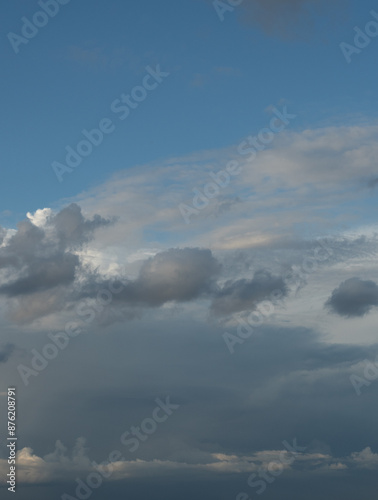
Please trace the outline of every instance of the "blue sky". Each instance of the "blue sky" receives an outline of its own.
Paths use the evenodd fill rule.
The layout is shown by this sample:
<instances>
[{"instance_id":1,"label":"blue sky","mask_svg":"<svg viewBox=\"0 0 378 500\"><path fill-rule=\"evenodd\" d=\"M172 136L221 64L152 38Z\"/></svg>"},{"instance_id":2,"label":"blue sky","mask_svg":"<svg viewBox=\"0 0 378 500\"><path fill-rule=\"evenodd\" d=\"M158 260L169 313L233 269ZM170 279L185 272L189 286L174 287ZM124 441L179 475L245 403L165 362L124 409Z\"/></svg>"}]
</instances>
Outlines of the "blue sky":
<instances>
[{"instance_id":1,"label":"blue sky","mask_svg":"<svg viewBox=\"0 0 378 500\"><path fill-rule=\"evenodd\" d=\"M6 414L8 387L16 387L18 445L16 499L122 498L126 494L136 500L152 496L158 500L251 500L260 491L263 500L282 498L317 500L375 499L378 456L376 425L378 386L378 227L377 223L378 157L377 87L378 18L373 1L330 0L91 0L20 0L1 4L1 32L2 171L0 221L0 414ZM5 491L8 468L5 427L0 429L0 489ZM24 20L43 25L30 40L16 38L25 33ZM43 5L57 13L50 19L41 10ZM110 462L99 470L93 463Z\"/></svg>"},{"instance_id":2,"label":"blue sky","mask_svg":"<svg viewBox=\"0 0 378 500\"><path fill-rule=\"evenodd\" d=\"M318 33L315 39L282 40L279 36L268 36L261 27L242 22L242 5L225 14L224 22L220 21L211 3L198 0L155 2L96 2L82 1L61 6L58 14L16 55L6 37L9 32L21 33L22 16L31 17L38 10L35 2L23 1L0 7L3 11L1 60L3 68L2 88L3 130L2 163L6 181L2 187L3 208L14 214L2 222L9 225L27 211L50 205L60 199L72 196L107 179L114 172L160 159L186 155L194 152L231 146L244 136L259 130L265 123L264 109L285 99L298 116L293 128L314 127L332 122L347 123L362 115L368 119L376 114L375 90L376 65L371 63L377 49L375 40L348 65L341 53L338 43L352 41L354 25L365 25L374 2L364 1L337 12L330 30ZM127 92L140 82L145 66L158 64L171 75L126 121L118 123L117 130L61 185L57 183L50 163L63 160L65 146L78 144L82 128L95 128L100 119L109 115L110 103L123 92Z\"/></svg>"}]
</instances>

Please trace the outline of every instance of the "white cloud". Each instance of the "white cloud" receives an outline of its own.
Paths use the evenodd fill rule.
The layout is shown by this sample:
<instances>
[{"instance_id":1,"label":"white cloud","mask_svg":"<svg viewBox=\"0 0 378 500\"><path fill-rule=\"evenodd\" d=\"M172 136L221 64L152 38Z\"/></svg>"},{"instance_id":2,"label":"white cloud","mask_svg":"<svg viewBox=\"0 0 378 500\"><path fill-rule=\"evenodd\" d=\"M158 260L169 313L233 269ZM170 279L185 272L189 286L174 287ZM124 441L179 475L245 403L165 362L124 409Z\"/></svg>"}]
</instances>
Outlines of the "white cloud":
<instances>
[{"instance_id":1,"label":"white cloud","mask_svg":"<svg viewBox=\"0 0 378 500\"><path fill-rule=\"evenodd\" d=\"M38 227L42 227L46 226L47 219L52 215L52 210L49 208L45 208L43 209L39 209L33 214L29 212L27 213L27 217L34 225Z\"/></svg>"},{"instance_id":2,"label":"white cloud","mask_svg":"<svg viewBox=\"0 0 378 500\"><path fill-rule=\"evenodd\" d=\"M360 468L369 469L378 469L378 453L373 453L370 447L366 447L365 449L360 452L356 452L351 454L351 461L355 464Z\"/></svg>"}]
</instances>

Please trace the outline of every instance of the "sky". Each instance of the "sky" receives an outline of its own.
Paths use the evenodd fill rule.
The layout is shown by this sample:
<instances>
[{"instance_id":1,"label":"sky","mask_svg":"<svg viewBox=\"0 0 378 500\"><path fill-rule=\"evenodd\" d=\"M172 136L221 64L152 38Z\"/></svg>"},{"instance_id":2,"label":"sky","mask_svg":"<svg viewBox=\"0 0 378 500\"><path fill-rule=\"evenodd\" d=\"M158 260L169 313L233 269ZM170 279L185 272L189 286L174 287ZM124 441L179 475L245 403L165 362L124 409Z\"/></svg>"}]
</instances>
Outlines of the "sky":
<instances>
[{"instance_id":1,"label":"sky","mask_svg":"<svg viewBox=\"0 0 378 500\"><path fill-rule=\"evenodd\" d=\"M378 385L377 159L378 113L376 94L378 35L378 7L371 0L176 0L127 2L119 0L19 0L1 5L0 47L2 119L0 237L0 490L12 495L11 466L16 466L16 499L101 499L129 494L132 498L242 500L287 498L313 500L375 498L378 451L376 424ZM16 400L15 432L11 408Z\"/></svg>"}]
</instances>

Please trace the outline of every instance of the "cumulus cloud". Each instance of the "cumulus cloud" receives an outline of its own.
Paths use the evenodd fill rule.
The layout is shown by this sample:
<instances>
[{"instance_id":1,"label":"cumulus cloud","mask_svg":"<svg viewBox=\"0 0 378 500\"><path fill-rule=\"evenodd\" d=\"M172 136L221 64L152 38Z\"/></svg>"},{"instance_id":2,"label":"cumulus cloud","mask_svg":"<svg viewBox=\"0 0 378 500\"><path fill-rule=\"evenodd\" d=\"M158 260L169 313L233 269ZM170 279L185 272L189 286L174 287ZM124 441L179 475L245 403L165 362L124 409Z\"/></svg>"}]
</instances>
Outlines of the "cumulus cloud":
<instances>
[{"instance_id":1,"label":"cumulus cloud","mask_svg":"<svg viewBox=\"0 0 378 500\"><path fill-rule=\"evenodd\" d=\"M366 447L365 449L360 452L355 452L351 454L351 461L355 463L358 467L362 468L371 469L378 469L378 453L373 453L370 447Z\"/></svg>"},{"instance_id":2,"label":"cumulus cloud","mask_svg":"<svg viewBox=\"0 0 378 500\"><path fill-rule=\"evenodd\" d=\"M60 310L67 309L76 299L96 297L99 289L108 284L109 279L92 266L83 264L82 257L86 255L81 249L91 241L96 229L109 225L117 219L113 218L104 219L98 214L87 220L83 215L81 209L77 204L72 204L55 214L49 209L38 210L35 214L27 214L28 218L20 223L17 231L9 235L8 240L0 249L0 271L2 278L0 294L11 300L9 309L11 319L22 324ZM142 262L137 278L133 280L128 279L125 274L118 276L125 284L121 292L114 295L114 303L136 307L157 307L171 301L180 302L190 301L214 290L215 279L221 270L221 266L210 250L197 248L172 248L158 253Z\"/></svg>"},{"instance_id":3,"label":"cumulus cloud","mask_svg":"<svg viewBox=\"0 0 378 500\"><path fill-rule=\"evenodd\" d=\"M114 297L116 302L126 304L153 307L157 307L169 301L183 302L190 301L212 291L215 279L222 268L209 249L189 248L179 249L175 248L161 252L143 262L136 280L127 282L122 291Z\"/></svg>"},{"instance_id":4,"label":"cumulus cloud","mask_svg":"<svg viewBox=\"0 0 378 500\"><path fill-rule=\"evenodd\" d=\"M7 244L0 248L0 270L7 273L8 281L0 287L0 293L7 295L25 295L37 291L41 291L56 287L61 284L66 285L74 280L75 271L79 263L79 258L72 251L90 240L95 229L111 222L96 215L92 220L85 220L78 205L73 204L54 215L47 217L44 227L40 227L34 224L32 220L36 221L41 219L27 219L19 223L18 230L9 240Z\"/></svg>"},{"instance_id":5,"label":"cumulus cloud","mask_svg":"<svg viewBox=\"0 0 378 500\"><path fill-rule=\"evenodd\" d=\"M78 438L71 454L68 454L68 450L59 440L56 442L54 451L42 457L36 455L31 447L25 447L16 453L18 478L21 484L42 484L56 480L73 480L76 475L88 471L91 467L89 459L86 454L85 441L83 438ZM7 465L7 460L0 460L0 469L3 473ZM2 477L6 477L5 473ZM6 478L3 482L5 484Z\"/></svg>"},{"instance_id":6,"label":"cumulus cloud","mask_svg":"<svg viewBox=\"0 0 378 500\"><path fill-rule=\"evenodd\" d=\"M374 306L378 306L378 285L374 282L370 280L365 281L355 277L342 282L339 287L334 290L325 305L332 311L342 316L351 317L361 317L368 313Z\"/></svg>"},{"instance_id":7,"label":"cumulus cloud","mask_svg":"<svg viewBox=\"0 0 378 500\"><path fill-rule=\"evenodd\" d=\"M90 220L84 218L80 207L76 204L72 204L54 215L49 209L39 210L33 215L28 213L28 218L18 224L18 230L10 233L8 239L0 248L0 273L1 279L0 294L8 298L18 299L20 303L13 303L11 309L16 320L18 313L27 320L41 313L42 300L35 300L39 293L41 299L46 292L51 292L50 296L45 297L44 306L61 294L61 288L66 287L74 282L76 273L80 265L80 258L75 252L91 239L95 230L100 227L108 225L113 221L109 219L104 219L97 215ZM35 305L38 309L33 311Z\"/></svg>"}]
</instances>

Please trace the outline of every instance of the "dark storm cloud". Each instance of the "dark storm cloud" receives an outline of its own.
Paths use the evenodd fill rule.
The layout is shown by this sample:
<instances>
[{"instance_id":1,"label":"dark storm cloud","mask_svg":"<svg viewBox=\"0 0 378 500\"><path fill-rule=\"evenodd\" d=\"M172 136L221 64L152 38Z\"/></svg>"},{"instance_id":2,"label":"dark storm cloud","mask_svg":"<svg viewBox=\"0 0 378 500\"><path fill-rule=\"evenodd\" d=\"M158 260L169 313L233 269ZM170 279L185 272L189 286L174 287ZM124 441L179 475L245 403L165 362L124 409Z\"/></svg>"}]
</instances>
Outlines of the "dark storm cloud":
<instances>
[{"instance_id":1,"label":"dark storm cloud","mask_svg":"<svg viewBox=\"0 0 378 500\"><path fill-rule=\"evenodd\" d=\"M378 305L378 287L376 283L370 280L364 281L356 277L347 280L341 283L340 286L333 291L331 296L327 301L325 305L328 308L341 316L352 317L356 317L363 316L369 312L371 308Z\"/></svg>"},{"instance_id":2,"label":"dark storm cloud","mask_svg":"<svg viewBox=\"0 0 378 500\"><path fill-rule=\"evenodd\" d=\"M243 279L235 281L227 281L223 287L216 295L211 308L217 314L230 314L241 311L254 309L257 303L269 298L270 294L275 291L279 291L282 297L287 293L287 287L282 277L274 276L269 272L264 270L256 271L252 280Z\"/></svg>"},{"instance_id":3,"label":"dark storm cloud","mask_svg":"<svg viewBox=\"0 0 378 500\"><path fill-rule=\"evenodd\" d=\"M14 344L8 343L0 347L0 363L6 363L13 352L14 352L15 348Z\"/></svg>"},{"instance_id":4,"label":"dark storm cloud","mask_svg":"<svg viewBox=\"0 0 378 500\"><path fill-rule=\"evenodd\" d=\"M220 331L211 326L205 326L187 315L176 319L140 321L137 328L127 328L119 325L77 343L49 367L49 377L39 375L27 389L20 388L24 409L19 425L24 429L20 447L31 446L39 456L50 453L57 439L66 444L74 442L80 436L86 437L91 459L102 462L112 449L120 449L127 460L168 460L196 464L201 463L208 453L246 455L262 450L278 450L284 439L291 440L296 437L301 446L308 446L310 451L318 451L327 446L335 457L346 456L369 445L376 416L378 383L365 387L364 398L357 398L349 376L364 369L358 367L365 358L374 358L378 346L350 346L325 344L314 331L302 328L262 328L262 334L251 336L232 357L224 344ZM181 407L133 453L120 442L120 436L133 425L138 425L152 413L155 398L167 396ZM28 412L41 392L39 412ZM192 481L198 480L202 473L193 471ZM75 426L71 426L72 408L75 408ZM361 425L354 424L357 410ZM103 428L104 420L110 424Z\"/></svg>"},{"instance_id":5,"label":"dark storm cloud","mask_svg":"<svg viewBox=\"0 0 378 500\"><path fill-rule=\"evenodd\" d=\"M317 22L327 20L340 20L345 13L345 9L349 6L349 0L335 0L331 1L323 0L245 0L240 6L241 17L244 23L250 24L262 28L266 34L280 37L286 39L295 39L297 38L306 39L315 34Z\"/></svg>"}]
</instances>

